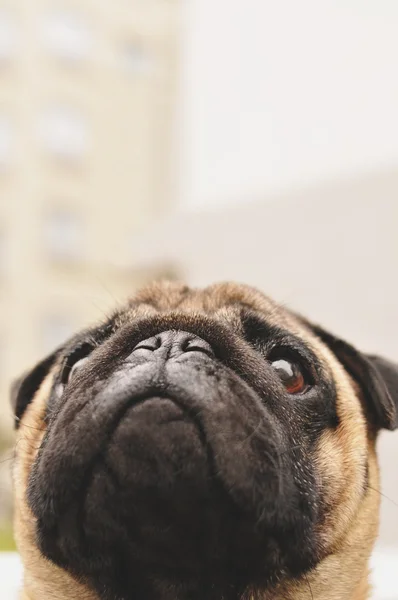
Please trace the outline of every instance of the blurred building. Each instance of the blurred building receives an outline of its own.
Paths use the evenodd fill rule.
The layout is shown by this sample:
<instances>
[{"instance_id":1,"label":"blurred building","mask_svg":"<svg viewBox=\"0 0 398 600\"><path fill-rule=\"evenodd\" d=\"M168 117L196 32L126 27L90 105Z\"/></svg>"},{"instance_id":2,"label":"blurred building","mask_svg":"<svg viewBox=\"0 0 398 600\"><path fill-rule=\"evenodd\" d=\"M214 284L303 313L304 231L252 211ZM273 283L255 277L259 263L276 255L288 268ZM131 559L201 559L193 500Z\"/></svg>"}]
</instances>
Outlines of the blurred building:
<instances>
[{"instance_id":1,"label":"blurred building","mask_svg":"<svg viewBox=\"0 0 398 600\"><path fill-rule=\"evenodd\" d=\"M136 268L118 268L114 265L131 256L134 236L154 218L170 206L173 185L171 156L175 95L178 74L179 2L173 0L117 2L110 0L70 0L61 3L44 0L1 0L0 7L0 343L1 402L7 402L9 380L85 323L98 317L150 277L170 274L162 259L149 271Z\"/></svg>"}]
</instances>

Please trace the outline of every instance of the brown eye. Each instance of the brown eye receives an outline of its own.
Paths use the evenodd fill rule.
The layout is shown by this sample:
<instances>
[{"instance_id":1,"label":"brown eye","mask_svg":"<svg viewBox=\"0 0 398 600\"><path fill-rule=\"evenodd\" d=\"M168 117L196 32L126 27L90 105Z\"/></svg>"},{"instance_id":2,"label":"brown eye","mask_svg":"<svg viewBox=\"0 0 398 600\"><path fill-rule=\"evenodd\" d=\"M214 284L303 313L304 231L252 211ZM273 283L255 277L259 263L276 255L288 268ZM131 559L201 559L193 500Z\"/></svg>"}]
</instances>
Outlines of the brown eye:
<instances>
[{"instance_id":1,"label":"brown eye","mask_svg":"<svg viewBox=\"0 0 398 600\"><path fill-rule=\"evenodd\" d=\"M271 362L271 365L278 375L286 390L290 394L297 394L305 392L309 386L304 375L303 371L298 363L284 359L280 359Z\"/></svg>"}]
</instances>

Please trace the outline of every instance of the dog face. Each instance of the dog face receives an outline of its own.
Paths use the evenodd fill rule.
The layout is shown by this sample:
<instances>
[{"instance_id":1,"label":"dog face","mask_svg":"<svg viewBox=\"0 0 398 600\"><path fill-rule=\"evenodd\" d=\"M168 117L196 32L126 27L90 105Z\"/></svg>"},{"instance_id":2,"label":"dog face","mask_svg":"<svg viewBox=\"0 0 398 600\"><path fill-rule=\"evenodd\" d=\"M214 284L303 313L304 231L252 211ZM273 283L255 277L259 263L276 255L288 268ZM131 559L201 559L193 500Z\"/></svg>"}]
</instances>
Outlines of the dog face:
<instances>
[{"instance_id":1,"label":"dog face","mask_svg":"<svg viewBox=\"0 0 398 600\"><path fill-rule=\"evenodd\" d=\"M144 289L102 324L78 334L17 383L13 391L14 410L19 423L14 472L16 502L15 533L25 567L25 592L28 598L100 598L105 600L195 598L218 599L252 597L271 598L364 598L366 589L366 564L377 532L378 484L375 439L380 427L397 427L395 395L398 373L390 363L366 356L245 285L219 284L200 291L165 282Z\"/></svg>"}]
</instances>

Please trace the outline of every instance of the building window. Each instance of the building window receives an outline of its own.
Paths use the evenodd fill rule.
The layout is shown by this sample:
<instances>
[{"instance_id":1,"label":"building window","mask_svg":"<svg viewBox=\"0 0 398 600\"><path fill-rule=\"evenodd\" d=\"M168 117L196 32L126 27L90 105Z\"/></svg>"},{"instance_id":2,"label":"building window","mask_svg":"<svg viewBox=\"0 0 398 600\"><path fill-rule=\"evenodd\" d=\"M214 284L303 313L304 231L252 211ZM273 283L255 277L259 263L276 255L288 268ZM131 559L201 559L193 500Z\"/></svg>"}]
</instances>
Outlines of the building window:
<instances>
[{"instance_id":1,"label":"building window","mask_svg":"<svg viewBox=\"0 0 398 600\"><path fill-rule=\"evenodd\" d=\"M87 154L88 148L88 132L87 121L82 115L70 108L61 106L54 106L45 111L42 116L39 123L39 135L42 142L48 152L57 158L70 161L80 161Z\"/></svg>"},{"instance_id":2,"label":"building window","mask_svg":"<svg viewBox=\"0 0 398 600\"><path fill-rule=\"evenodd\" d=\"M62 315L49 315L43 320L41 328L41 337L43 353L49 353L65 342L68 338L72 336L74 332L74 324L72 320L66 316Z\"/></svg>"},{"instance_id":3,"label":"building window","mask_svg":"<svg viewBox=\"0 0 398 600\"><path fill-rule=\"evenodd\" d=\"M91 49L92 41L89 29L82 15L75 13L64 11L57 11L45 16L42 20L42 34L44 43L47 49L55 56L60 59L74 63L86 59Z\"/></svg>"},{"instance_id":4,"label":"building window","mask_svg":"<svg viewBox=\"0 0 398 600\"><path fill-rule=\"evenodd\" d=\"M5 169L8 165L10 161L11 150L13 134L11 119L8 117L0 114L0 170Z\"/></svg>"},{"instance_id":5,"label":"building window","mask_svg":"<svg viewBox=\"0 0 398 600\"><path fill-rule=\"evenodd\" d=\"M46 248L46 252L51 261L59 263L75 263L81 261L82 257L83 228L82 223L76 214L65 210L57 210L48 215L44 224L44 239Z\"/></svg>"},{"instance_id":6,"label":"building window","mask_svg":"<svg viewBox=\"0 0 398 600\"><path fill-rule=\"evenodd\" d=\"M16 29L15 24L8 14L4 10L0 10L0 64L9 60L15 50L16 40Z\"/></svg>"}]
</instances>

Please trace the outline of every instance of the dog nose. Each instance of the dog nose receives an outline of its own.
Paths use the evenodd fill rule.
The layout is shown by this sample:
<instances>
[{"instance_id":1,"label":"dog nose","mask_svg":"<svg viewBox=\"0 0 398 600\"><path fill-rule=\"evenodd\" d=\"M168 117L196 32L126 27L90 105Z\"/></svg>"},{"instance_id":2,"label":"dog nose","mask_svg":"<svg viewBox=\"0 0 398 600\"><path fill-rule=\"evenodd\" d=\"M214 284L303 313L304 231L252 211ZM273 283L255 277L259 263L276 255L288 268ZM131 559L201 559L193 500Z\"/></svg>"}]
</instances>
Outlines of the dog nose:
<instances>
[{"instance_id":1,"label":"dog nose","mask_svg":"<svg viewBox=\"0 0 398 600\"><path fill-rule=\"evenodd\" d=\"M201 353L209 356L214 357L214 353L210 344L200 337L188 332L175 330L169 330L161 333L140 342L133 348L133 353L157 353L166 354L168 358L174 358L187 353Z\"/></svg>"}]
</instances>

